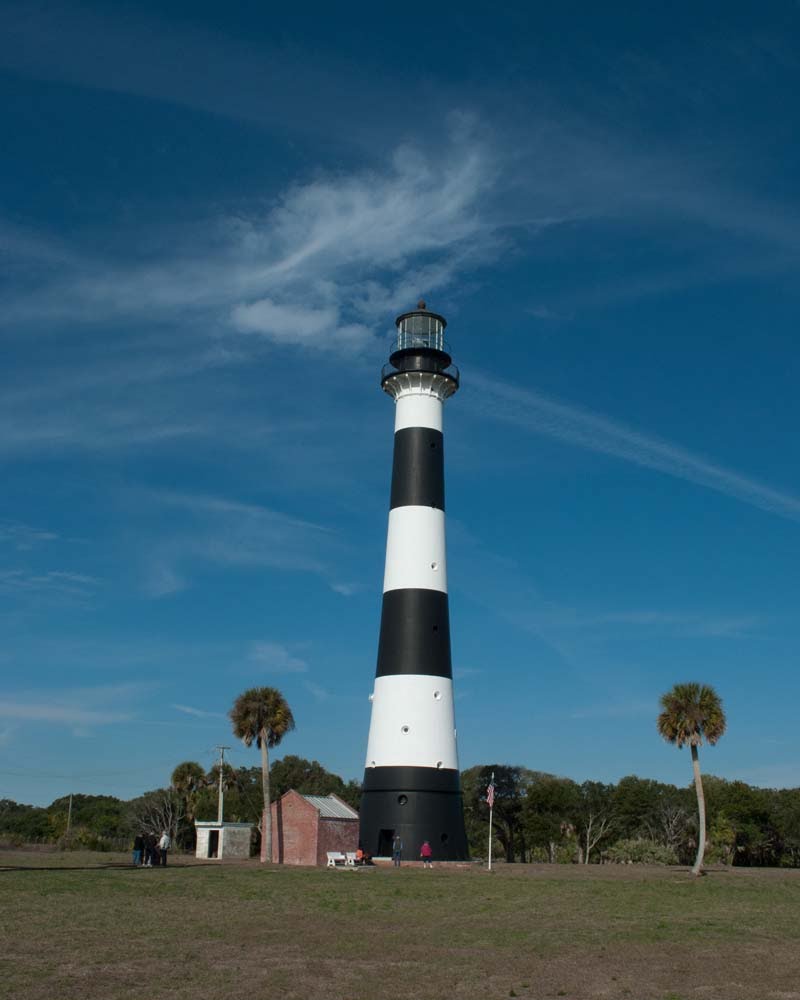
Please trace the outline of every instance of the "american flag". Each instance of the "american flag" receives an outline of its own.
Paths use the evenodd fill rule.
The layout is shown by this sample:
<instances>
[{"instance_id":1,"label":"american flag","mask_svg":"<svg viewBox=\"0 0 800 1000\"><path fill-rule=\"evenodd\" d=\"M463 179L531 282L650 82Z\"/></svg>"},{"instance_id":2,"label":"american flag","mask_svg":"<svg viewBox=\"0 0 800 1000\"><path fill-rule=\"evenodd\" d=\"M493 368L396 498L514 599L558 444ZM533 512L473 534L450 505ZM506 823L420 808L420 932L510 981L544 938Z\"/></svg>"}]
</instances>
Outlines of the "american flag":
<instances>
[{"instance_id":1,"label":"american flag","mask_svg":"<svg viewBox=\"0 0 800 1000\"><path fill-rule=\"evenodd\" d=\"M489 807L491 810L493 808L495 796L495 788L493 776L488 786L486 794L486 800Z\"/></svg>"}]
</instances>

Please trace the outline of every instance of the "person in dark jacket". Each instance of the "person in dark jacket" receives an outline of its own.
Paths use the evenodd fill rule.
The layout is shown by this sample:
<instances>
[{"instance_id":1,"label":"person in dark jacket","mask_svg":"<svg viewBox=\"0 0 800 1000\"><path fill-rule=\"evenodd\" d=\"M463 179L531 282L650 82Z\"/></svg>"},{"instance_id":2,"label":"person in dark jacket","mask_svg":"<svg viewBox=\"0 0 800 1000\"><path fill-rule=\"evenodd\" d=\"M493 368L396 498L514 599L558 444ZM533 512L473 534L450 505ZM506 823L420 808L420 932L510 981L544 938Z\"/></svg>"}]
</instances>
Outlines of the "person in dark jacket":
<instances>
[{"instance_id":1,"label":"person in dark jacket","mask_svg":"<svg viewBox=\"0 0 800 1000\"><path fill-rule=\"evenodd\" d=\"M144 839L141 832L134 837L133 846L133 866L141 866L144 846Z\"/></svg>"},{"instance_id":2,"label":"person in dark jacket","mask_svg":"<svg viewBox=\"0 0 800 1000\"><path fill-rule=\"evenodd\" d=\"M144 867L152 867L154 859L155 837L151 834L147 834L145 837L145 843L144 854L145 858L144 863Z\"/></svg>"},{"instance_id":3,"label":"person in dark jacket","mask_svg":"<svg viewBox=\"0 0 800 1000\"><path fill-rule=\"evenodd\" d=\"M394 867L400 867L401 863L403 847L403 841L399 834L394 836L392 843L392 856Z\"/></svg>"}]
</instances>

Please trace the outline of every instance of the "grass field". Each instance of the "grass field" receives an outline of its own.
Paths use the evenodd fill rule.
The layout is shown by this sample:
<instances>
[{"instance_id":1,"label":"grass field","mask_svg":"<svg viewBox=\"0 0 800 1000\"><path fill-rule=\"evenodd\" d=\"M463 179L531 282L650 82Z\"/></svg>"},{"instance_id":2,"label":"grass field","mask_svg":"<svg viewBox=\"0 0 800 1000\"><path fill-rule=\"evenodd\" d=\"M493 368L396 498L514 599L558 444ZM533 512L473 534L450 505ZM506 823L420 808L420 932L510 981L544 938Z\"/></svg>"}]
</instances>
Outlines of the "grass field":
<instances>
[{"instance_id":1,"label":"grass field","mask_svg":"<svg viewBox=\"0 0 800 1000\"><path fill-rule=\"evenodd\" d=\"M684 870L614 866L499 866L496 871L392 869L341 871L263 867L256 863L197 864L180 859L163 871L104 866L129 858L82 854L31 854L0 852L0 996L24 1000L147 998L329 1000L500 998L630 998L634 1000L789 1000L800 997L800 871L720 870L694 882Z\"/></svg>"}]
</instances>

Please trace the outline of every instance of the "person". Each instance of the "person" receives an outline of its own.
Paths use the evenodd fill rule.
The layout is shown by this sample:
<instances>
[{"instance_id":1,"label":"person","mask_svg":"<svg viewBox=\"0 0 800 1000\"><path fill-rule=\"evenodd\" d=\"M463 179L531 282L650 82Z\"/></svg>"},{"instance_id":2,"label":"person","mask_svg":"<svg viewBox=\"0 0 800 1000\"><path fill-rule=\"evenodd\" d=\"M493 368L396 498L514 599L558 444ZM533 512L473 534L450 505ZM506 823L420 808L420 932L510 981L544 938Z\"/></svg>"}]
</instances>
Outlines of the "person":
<instances>
[{"instance_id":1,"label":"person","mask_svg":"<svg viewBox=\"0 0 800 1000\"><path fill-rule=\"evenodd\" d=\"M401 837L397 833L392 840L392 856L394 867L400 867L401 863L403 844Z\"/></svg>"},{"instance_id":2,"label":"person","mask_svg":"<svg viewBox=\"0 0 800 1000\"><path fill-rule=\"evenodd\" d=\"M133 865L139 867L142 863L142 858L144 846L144 839L141 833L135 835L133 843Z\"/></svg>"},{"instance_id":3,"label":"person","mask_svg":"<svg viewBox=\"0 0 800 1000\"><path fill-rule=\"evenodd\" d=\"M426 839L421 846L420 851L420 858L423 863L423 868L432 868L432 849L430 844Z\"/></svg>"},{"instance_id":4,"label":"person","mask_svg":"<svg viewBox=\"0 0 800 1000\"><path fill-rule=\"evenodd\" d=\"M152 867L155 844L155 839L152 834L148 834L145 836L144 857L144 867Z\"/></svg>"},{"instance_id":5,"label":"person","mask_svg":"<svg viewBox=\"0 0 800 1000\"><path fill-rule=\"evenodd\" d=\"M161 866L164 867L167 865L167 853L171 846L171 839L167 831L163 831L158 845L160 850Z\"/></svg>"}]
</instances>

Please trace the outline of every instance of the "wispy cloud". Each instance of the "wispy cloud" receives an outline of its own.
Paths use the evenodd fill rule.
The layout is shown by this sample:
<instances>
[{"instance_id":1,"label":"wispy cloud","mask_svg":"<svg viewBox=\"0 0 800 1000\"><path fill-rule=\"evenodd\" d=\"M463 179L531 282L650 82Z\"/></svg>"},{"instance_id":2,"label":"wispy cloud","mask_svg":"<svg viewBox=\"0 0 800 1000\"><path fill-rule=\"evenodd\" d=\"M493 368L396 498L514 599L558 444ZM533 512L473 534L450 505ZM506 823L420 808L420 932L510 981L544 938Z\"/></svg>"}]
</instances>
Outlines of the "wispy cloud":
<instances>
[{"instance_id":1,"label":"wispy cloud","mask_svg":"<svg viewBox=\"0 0 800 1000\"><path fill-rule=\"evenodd\" d=\"M533 390L526 389L474 372L470 380L478 391L471 399L473 406L489 417L516 425L523 429L598 453L604 454L696 484L755 507L791 520L800 520L800 498L781 491L716 463L681 446L635 429L620 422L581 407L557 401Z\"/></svg>"},{"instance_id":2,"label":"wispy cloud","mask_svg":"<svg viewBox=\"0 0 800 1000\"><path fill-rule=\"evenodd\" d=\"M176 703L171 706L176 710L184 714L201 719L208 718L225 718L226 716L222 713L204 710L191 706Z\"/></svg>"},{"instance_id":3,"label":"wispy cloud","mask_svg":"<svg viewBox=\"0 0 800 1000\"><path fill-rule=\"evenodd\" d=\"M72 727L104 726L132 719L131 711L120 710L120 705L129 705L141 691L134 685L124 684L120 685L109 685L60 691L41 691L0 696L0 717L23 722L44 722L62 724Z\"/></svg>"},{"instance_id":4,"label":"wispy cloud","mask_svg":"<svg viewBox=\"0 0 800 1000\"><path fill-rule=\"evenodd\" d=\"M95 591L101 581L94 577L85 574L56 570L36 573L21 569L0 569L0 592L8 594L25 595L37 595L71 599L86 599Z\"/></svg>"},{"instance_id":5,"label":"wispy cloud","mask_svg":"<svg viewBox=\"0 0 800 1000\"><path fill-rule=\"evenodd\" d=\"M100 260L77 247L70 258L59 244L55 264L47 254L26 263L24 280L14 271L0 320L4 335L15 338L30 330L82 332L75 362L56 349L25 368L25 354L12 384L0 398L0 452L23 454L59 449L94 451L171 448L183 440L224 439L230 448L270 433L262 405L255 421L242 419L243 398L233 401L218 383L210 394L200 385L203 374L269 356L275 345L354 358L372 344L377 352L394 313L425 294L451 286L466 269L493 258L502 242L501 228L489 221L488 204L497 176L494 148L479 124L464 114L454 114L440 130L438 149L411 140L366 163L363 158L346 170L317 169L277 192L256 191L251 201L215 210L192 224L159 232L157 253L152 252L153 235L133 227L123 249ZM181 589L183 576L168 564L151 568L151 592L167 594ZM125 335L109 343L106 334L109 323L125 327ZM298 376L289 368L286 383Z\"/></svg>"},{"instance_id":6,"label":"wispy cloud","mask_svg":"<svg viewBox=\"0 0 800 1000\"><path fill-rule=\"evenodd\" d=\"M122 404L107 397L79 401L68 415L56 413L55 408L44 410L32 399L27 399L23 405L12 406L9 401L0 401L0 422L2 426L1 453L28 453L56 447L85 451L106 452L120 448L153 447L173 444L176 440L210 433L209 425L200 415L190 420L176 420L172 414L158 413L158 402L154 404L155 411Z\"/></svg>"},{"instance_id":7,"label":"wispy cloud","mask_svg":"<svg viewBox=\"0 0 800 1000\"><path fill-rule=\"evenodd\" d=\"M635 718L651 716L657 711L657 701L633 700L619 702L599 703L576 709L569 714L569 718L577 720L584 719L612 719Z\"/></svg>"},{"instance_id":8,"label":"wispy cloud","mask_svg":"<svg viewBox=\"0 0 800 1000\"><path fill-rule=\"evenodd\" d=\"M252 643L248 653L248 660L267 673L291 674L308 672L309 667L306 661L294 655L285 645L271 641L257 641Z\"/></svg>"},{"instance_id":9,"label":"wispy cloud","mask_svg":"<svg viewBox=\"0 0 800 1000\"><path fill-rule=\"evenodd\" d=\"M454 678L463 678L480 675L485 672L481 668L467 667L457 667L453 668Z\"/></svg>"},{"instance_id":10,"label":"wispy cloud","mask_svg":"<svg viewBox=\"0 0 800 1000\"><path fill-rule=\"evenodd\" d=\"M510 616L519 624L529 629L557 632L591 632L638 629L688 637L733 638L752 635L754 630L763 623L763 619L756 615L726 616L695 612L683 612L637 609L613 611L579 610L567 607L545 604L528 611Z\"/></svg>"},{"instance_id":11,"label":"wispy cloud","mask_svg":"<svg viewBox=\"0 0 800 1000\"><path fill-rule=\"evenodd\" d=\"M330 557L340 543L337 534L326 527L261 505L207 495L159 491L137 491L136 496L158 508L177 508L185 514L183 524L153 547L147 562L144 584L146 593L158 599L188 587L191 568L203 562L230 567L265 567L310 573L327 578Z\"/></svg>"},{"instance_id":12,"label":"wispy cloud","mask_svg":"<svg viewBox=\"0 0 800 1000\"><path fill-rule=\"evenodd\" d=\"M364 585L355 583L343 582L334 582L330 584L331 590L342 596L349 597L354 595L364 589Z\"/></svg>"},{"instance_id":13,"label":"wispy cloud","mask_svg":"<svg viewBox=\"0 0 800 1000\"><path fill-rule=\"evenodd\" d=\"M151 101L167 102L255 123L340 138L341 129L333 108L345 97L351 110L350 131L374 129L386 120L388 94L383 91L384 100L375 102L375 86L364 88L363 79L345 59L337 60L332 51L325 60L313 58L288 43L260 46L256 41L233 37L218 28L212 32L195 23L128 8L110 16L79 2L48 4L47 9L11 0L3 3L4 31L0 37L0 64L13 71L39 78L139 96ZM395 112L403 107L397 94L390 108Z\"/></svg>"},{"instance_id":14,"label":"wispy cloud","mask_svg":"<svg viewBox=\"0 0 800 1000\"><path fill-rule=\"evenodd\" d=\"M736 639L760 640L769 635L766 629L771 620L769 616L757 613L726 613L725 609L702 607L687 608L641 607L606 608L595 606L574 607L551 600L530 576L530 568L487 546L460 521L451 519L447 530L455 539L454 554L459 565L453 575L458 592L499 619L535 637L542 645L537 657L549 657L561 667L581 675L598 656L598 648L622 639L626 641L646 638L663 642L690 639L730 641ZM465 668L456 667L453 674L460 677Z\"/></svg>"},{"instance_id":15,"label":"wispy cloud","mask_svg":"<svg viewBox=\"0 0 800 1000\"><path fill-rule=\"evenodd\" d=\"M17 521L0 520L0 545L7 544L19 551L26 551L36 548L44 543L58 539L58 534L46 530L35 528Z\"/></svg>"},{"instance_id":16,"label":"wispy cloud","mask_svg":"<svg viewBox=\"0 0 800 1000\"><path fill-rule=\"evenodd\" d=\"M509 230L535 232L590 220L596 224L644 222L673 231L674 219L739 240L745 267L763 267L764 254L752 253L753 241L795 263L800 240L795 211L745 195L725 180L726 152L715 162L704 143L694 150L632 142L609 106L603 127L594 113L589 121L542 91L515 79L513 92L490 86L471 92L468 114L442 83L440 100L418 100L425 83L374 79L365 89L362 68L328 53L324 60L284 46L244 40L143 11L103 17L85 5L53 3L43 10L12 2L5 4L0 64L17 72L166 101L296 131L327 133L365 162L366 135L373 153L369 167L321 171L271 197L269 210L238 205L235 212L197 225L153 263L108 262L66 252L60 242L6 227L27 259L62 265L63 278L12 304L1 317L7 322L68 319L101 324L114 317L209 313L236 329L283 343L359 349L399 301L406 306L416 294L443 288L476 264L495 257ZM417 130L436 130L435 154L424 141L399 144L381 164L374 156L376 129L407 135L412 113ZM712 257L725 258L730 240L726 238ZM642 280L659 280L663 266ZM545 316L549 305L534 306ZM686 279L697 281L697 268Z\"/></svg>"},{"instance_id":17,"label":"wispy cloud","mask_svg":"<svg viewBox=\"0 0 800 1000\"><path fill-rule=\"evenodd\" d=\"M261 298L249 303L239 304L232 310L232 321L235 328L241 332L262 334L269 339L279 343L297 344L312 348L323 349L334 346L338 350L361 346L372 337L370 327L359 323L342 323L340 308L336 305L321 305L315 308L308 308L299 303L286 302L279 303L270 298Z\"/></svg>"},{"instance_id":18,"label":"wispy cloud","mask_svg":"<svg viewBox=\"0 0 800 1000\"><path fill-rule=\"evenodd\" d=\"M188 586L187 580L177 570L175 566L164 561L163 555L157 554L147 567L143 588L147 595L154 598L159 598L180 592Z\"/></svg>"},{"instance_id":19,"label":"wispy cloud","mask_svg":"<svg viewBox=\"0 0 800 1000\"><path fill-rule=\"evenodd\" d=\"M347 174L321 174L285 189L271 209L207 222L202 255L197 253L198 233L184 246L174 246L157 265L76 260L48 290L46 279L36 291L8 305L2 316L6 323L68 320L88 325L144 315L178 318L204 311L217 318L227 314L229 330L316 350L356 351L382 330L391 311L421 293L448 286L464 267L495 255L499 236L486 219L484 196L492 189L496 172L490 145L477 133L474 121L463 115L452 115L435 157L421 146L398 146L383 165L355 170ZM216 247L212 263L206 247Z\"/></svg>"},{"instance_id":20,"label":"wispy cloud","mask_svg":"<svg viewBox=\"0 0 800 1000\"><path fill-rule=\"evenodd\" d=\"M319 704L330 699L330 692L319 685L309 680L304 680L303 685L306 689Z\"/></svg>"}]
</instances>

